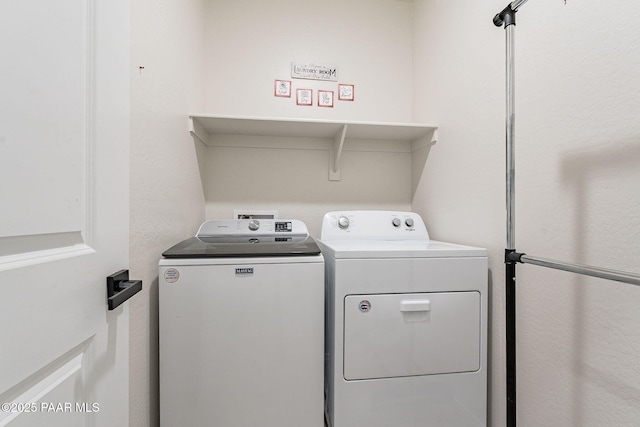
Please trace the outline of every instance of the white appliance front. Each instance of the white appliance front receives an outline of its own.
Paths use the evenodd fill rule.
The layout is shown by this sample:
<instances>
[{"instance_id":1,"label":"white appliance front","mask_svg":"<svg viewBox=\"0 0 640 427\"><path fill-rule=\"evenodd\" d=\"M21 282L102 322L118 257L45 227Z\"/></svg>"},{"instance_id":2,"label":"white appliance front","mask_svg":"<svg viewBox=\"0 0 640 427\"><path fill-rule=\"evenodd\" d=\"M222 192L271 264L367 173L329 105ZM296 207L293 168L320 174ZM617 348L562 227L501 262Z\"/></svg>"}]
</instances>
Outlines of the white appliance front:
<instances>
[{"instance_id":1,"label":"white appliance front","mask_svg":"<svg viewBox=\"0 0 640 427\"><path fill-rule=\"evenodd\" d=\"M344 379L348 381L463 372L476 372L480 367L480 292L440 292L426 293L349 295L344 298Z\"/></svg>"},{"instance_id":2,"label":"white appliance front","mask_svg":"<svg viewBox=\"0 0 640 427\"><path fill-rule=\"evenodd\" d=\"M430 241L428 237L418 238L415 232L423 227L421 217L412 213L376 212L387 219L371 222L390 225L390 232L399 235L395 240L381 232L371 241L366 240L368 218L359 211L326 215L325 219L334 222L343 217L349 218L347 231L331 224L331 234L324 233L319 243L325 257L326 314L325 371L326 408L329 427L485 427L487 408L487 261L485 249ZM412 217L416 226L406 226L391 220L397 217L403 221ZM355 224L359 225L357 238L349 238L348 229ZM410 237L411 241L403 240L402 235Z\"/></svg>"},{"instance_id":3,"label":"white appliance front","mask_svg":"<svg viewBox=\"0 0 640 427\"><path fill-rule=\"evenodd\" d=\"M258 426L301 427L323 427L323 309L324 305L323 260L322 255L258 258L162 259L159 266L161 427L200 426L253 427Z\"/></svg>"}]
</instances>

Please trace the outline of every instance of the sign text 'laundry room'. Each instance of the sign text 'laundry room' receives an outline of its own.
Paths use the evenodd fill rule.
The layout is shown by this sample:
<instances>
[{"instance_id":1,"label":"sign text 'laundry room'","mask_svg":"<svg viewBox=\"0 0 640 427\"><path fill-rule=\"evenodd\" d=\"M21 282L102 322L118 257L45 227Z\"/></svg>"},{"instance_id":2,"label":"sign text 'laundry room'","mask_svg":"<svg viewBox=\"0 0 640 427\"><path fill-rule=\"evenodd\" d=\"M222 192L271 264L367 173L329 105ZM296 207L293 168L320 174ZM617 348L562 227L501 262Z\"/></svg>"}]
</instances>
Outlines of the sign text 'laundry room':
<instances>
[{"instance_id":1,"label":"sign text 'laundry room'","mask_svg":"<svg viewBox=\"0 0 640 427\"><path fill-rule=\"evenodd\" d=\"M310 64L301 64L291 62L291 77L293 78L317 80L330 81L338 81L338 68L334 66Z\"/></svg>"}]
</instances>

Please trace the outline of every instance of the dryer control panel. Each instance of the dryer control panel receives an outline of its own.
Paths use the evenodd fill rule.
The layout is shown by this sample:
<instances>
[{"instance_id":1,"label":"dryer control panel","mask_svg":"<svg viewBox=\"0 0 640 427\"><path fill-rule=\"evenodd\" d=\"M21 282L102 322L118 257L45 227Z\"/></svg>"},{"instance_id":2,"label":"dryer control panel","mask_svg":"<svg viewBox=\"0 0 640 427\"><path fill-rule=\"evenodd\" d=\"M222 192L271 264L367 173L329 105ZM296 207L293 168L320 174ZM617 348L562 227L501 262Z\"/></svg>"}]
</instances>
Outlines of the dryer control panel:
<instances>
[{"instance_id":1,"label":"dryer control panel","mask_svg":"<svg viewBox=\"0 0 640 427\"><path fill-rule=\"evenodd\" d=\"M377 211L361 210L359 211L341 211L329 212L324 216L322 229L321 240L325 241L334 240L430 240L425 224L419 214L413 212L391 211Z\"/></svg>"}]
</instances>

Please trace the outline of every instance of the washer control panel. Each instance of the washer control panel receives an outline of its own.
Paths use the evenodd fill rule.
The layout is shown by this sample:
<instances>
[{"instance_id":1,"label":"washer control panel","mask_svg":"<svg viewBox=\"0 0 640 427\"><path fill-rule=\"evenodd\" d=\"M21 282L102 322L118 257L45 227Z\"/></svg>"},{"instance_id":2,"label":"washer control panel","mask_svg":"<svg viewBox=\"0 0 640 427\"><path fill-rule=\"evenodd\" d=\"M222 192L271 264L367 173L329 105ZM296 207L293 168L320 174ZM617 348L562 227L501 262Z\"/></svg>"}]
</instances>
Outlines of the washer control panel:
<instances>
[{"instance_id":1,"label":"washer control panel","mask_svg":"<svg viewBox=\"0 0 640 427\"><path fill-rule=\"evenodd\" d=\"M388 211L340 211L327 213L324 217L322 229L321 240L429 240L428 233L422 219L419 214L412 212Z\"/></svg>"},{"instance_id":2,"label":"washer control panel","mask_svg":"<svg viewBox=\"0 0 640 427\"><path fill-rule=\"evenodd\" d=\"M309 236L308 230L304 222L298 220L248 219L223 219L219 220L209 220L202 224L195 237L237 236L253 235L262 236L269 236L285 234L299 236Z\"/></svg>"}]
</instances>

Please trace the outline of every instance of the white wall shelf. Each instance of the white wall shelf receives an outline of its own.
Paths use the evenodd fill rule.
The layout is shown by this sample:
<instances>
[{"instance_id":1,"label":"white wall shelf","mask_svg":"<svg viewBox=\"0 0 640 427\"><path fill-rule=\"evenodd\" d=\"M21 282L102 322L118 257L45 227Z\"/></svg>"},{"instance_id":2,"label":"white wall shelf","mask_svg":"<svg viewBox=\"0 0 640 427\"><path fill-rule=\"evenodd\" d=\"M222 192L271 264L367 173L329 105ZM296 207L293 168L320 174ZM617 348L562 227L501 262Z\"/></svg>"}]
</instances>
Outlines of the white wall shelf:
<instances>
[{"instance_id":1,"label":"white wall shelf","mask_svg":"<svg viewBox=\"0 0 640 427\"><path fill-rule=\"evenodd\" d=\"M330 141L331 159L329 170L329 180L340 180L340 162L346 140L378 141L411 143L411 152L424 144L434 144L437 140L437 126L428 124L341 121L305 119L264 118L214 115L190 115L190 134L207 146L215 146L217 137L224 136L244 136L318 138Z\"/></svg>"}]
</instances>

